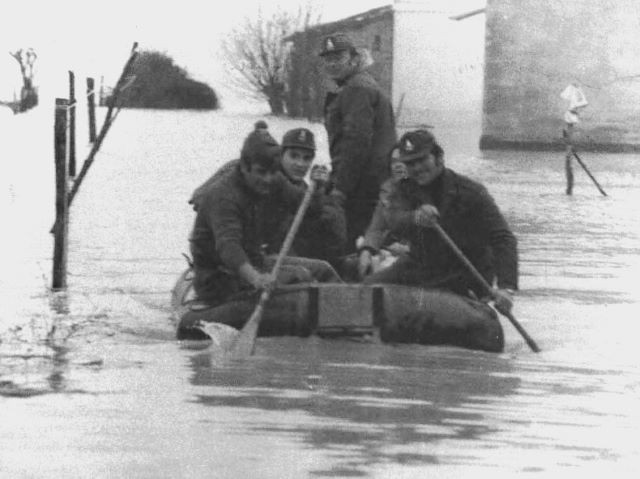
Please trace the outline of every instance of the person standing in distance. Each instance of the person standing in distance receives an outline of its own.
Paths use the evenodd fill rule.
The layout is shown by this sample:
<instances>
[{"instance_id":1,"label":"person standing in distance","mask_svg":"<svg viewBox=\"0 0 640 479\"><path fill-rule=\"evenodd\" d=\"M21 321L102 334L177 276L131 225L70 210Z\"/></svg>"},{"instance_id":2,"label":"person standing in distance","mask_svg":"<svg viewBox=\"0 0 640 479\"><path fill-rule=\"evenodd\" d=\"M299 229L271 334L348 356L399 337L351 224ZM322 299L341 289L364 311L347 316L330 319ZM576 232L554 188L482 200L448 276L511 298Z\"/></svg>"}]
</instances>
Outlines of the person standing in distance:
<instances>
[{"instance_id":1,"label":"person standing in distance","mask_svg":"<svg viewBox=\"0 0 640 479\"><path fill-rule=\"evenodd\" d=\"M389 175L388 155L397 141L393 109L390 101L367 70L373 63L368 50L356 47L353 41L344 33L335 33L324 38L320 54L325 72L338 88L325 96L324 121L328 136L332 170L331 174L332 194L344 208L347 228L347 241L346 254L356 250L356 239L364 234L375 208L380 186Z\"/></svg>"}]
</instances>

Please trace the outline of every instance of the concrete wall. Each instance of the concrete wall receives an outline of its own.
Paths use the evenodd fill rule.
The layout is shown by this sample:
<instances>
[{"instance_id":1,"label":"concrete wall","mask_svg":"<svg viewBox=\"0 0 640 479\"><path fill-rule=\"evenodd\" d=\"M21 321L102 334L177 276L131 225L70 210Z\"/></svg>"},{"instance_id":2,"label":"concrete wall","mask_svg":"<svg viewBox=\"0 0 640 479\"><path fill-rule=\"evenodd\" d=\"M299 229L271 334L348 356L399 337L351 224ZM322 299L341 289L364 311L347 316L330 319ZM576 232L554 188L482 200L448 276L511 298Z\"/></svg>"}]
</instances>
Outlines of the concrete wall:
<instances>
[{"instance_id":1,"label":"concrete wall","mask_svg":"<svg viewBox=\"0 0 640 479\"><path fill-rule=\"evenodd\" d=\"M619 151L640 151L640 0L487 0L486 21L487 21L482 135L480 148L512 147L536 149L562 149L561 133L566 102L558 96L572 80L580 82L590 104L583 112L576 131L577 144L581 149Z\"/></svg>"},{"instance_id":2,"label":"concrete wall","mask_svg":"<svg viewBox=\"0 0 640 479\"><path fill-rule=\"evenodd\" d=\"M394 5L394 30L393 97L394 105L398 105L404 94L399 122L400 126L410 127L424 124L438 126L474 123L480 124L481 117L485 20L484 13L459 21L451 20L450 16L484 6L484 1L415 1L397 0Z\"/></svg>"}]
</instances>

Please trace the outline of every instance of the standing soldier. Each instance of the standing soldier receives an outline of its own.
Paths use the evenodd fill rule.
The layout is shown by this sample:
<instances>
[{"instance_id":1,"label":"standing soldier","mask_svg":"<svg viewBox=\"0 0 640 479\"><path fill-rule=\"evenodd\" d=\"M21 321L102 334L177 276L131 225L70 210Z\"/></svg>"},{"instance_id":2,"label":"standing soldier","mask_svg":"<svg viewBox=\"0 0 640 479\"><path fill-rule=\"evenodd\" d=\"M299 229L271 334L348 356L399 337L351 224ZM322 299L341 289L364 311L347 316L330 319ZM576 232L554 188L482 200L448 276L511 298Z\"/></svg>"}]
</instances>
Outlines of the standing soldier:
<instances>
[{"instance_id":1,"label":"standing soldier","mask_svg":"<svg viewBox=\"0 0 640 479\"><path fill-rule=\"evenodd\" d=\"M336 84L337 90L326 95L324 111L324 119L328 137L332 168L331 178L333 185L332 193L344 207L347 226L347 253L355 251L357 238L363 234L369 223L377 201L380 185L389 176L388 156L396 141L395 123L392 105L371 75L366 70L372 63L369 51L357 48L348 36L342 33L336 33L323 39L321 55L326 73Z\"/></svg>"}]
</instances>

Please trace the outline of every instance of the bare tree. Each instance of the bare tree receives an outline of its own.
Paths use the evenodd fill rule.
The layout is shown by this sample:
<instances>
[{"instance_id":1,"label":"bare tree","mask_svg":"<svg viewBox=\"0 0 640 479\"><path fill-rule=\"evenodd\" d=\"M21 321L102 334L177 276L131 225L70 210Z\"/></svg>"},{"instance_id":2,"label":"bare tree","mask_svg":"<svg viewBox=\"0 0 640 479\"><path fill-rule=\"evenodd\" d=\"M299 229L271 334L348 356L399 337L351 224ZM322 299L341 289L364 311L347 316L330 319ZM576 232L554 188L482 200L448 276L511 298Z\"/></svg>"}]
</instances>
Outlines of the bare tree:
<instances>
[{"instance_id":1,"label":"bare tree","mask_svg":"<svg viewBox=\"0 0 640 479\"><path fill-rule=\"evenodd\" d=\"M285 99L287 88L288 71L290 66L288 45L283 41L285 37L297 31L302 30L319 21L319 15L315 14L310 2L301 8L294 14L279 9L267 19L260 10L256 18L246 18L242 26L232 30L227 40L223 41L223 51L234 86L258 99L267 100L273 115L281 115L285 113Z\"/></svg>"},{"instance_id":2,"label":"bare tree","mask_svg":"<svg viewBox=\"0 0 640 479\"><path fill-rule=\"evenodd\" d=\"M14 57L19 64L23 81L23 86L21 92L20 110L25 111L38 104L38 97L36 89L33 82L34 72L34 64L38 56L32 48L27 49L19 49L13 53L9 52L12 57Z\"/></svg>"}]
</instances>

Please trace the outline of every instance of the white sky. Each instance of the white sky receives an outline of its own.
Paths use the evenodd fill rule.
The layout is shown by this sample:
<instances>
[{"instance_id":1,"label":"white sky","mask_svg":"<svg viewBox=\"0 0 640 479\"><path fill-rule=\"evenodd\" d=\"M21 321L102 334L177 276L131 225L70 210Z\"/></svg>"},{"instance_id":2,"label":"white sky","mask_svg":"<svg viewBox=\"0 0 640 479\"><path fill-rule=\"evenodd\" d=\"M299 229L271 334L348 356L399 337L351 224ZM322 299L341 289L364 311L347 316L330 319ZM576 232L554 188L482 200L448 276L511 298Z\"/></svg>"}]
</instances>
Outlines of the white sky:
<instances>
[{"instance_id":1,"label":"white sky","mask_svg":"<svg viewBox=\"0 0 640 479\"><path fill-rule=\"evenodd\" d=\"M36 62L36 81L42 94L46 91L63 97L67 88L67 70L74 70L78 81L85 76L94 76L98 82L102 74L108 83L116 80L134 42L138 41L141 49L154 49L166 52L195 78L207 82L217 91L224 90L224 74L217 56L220 40L226 32L246 16L254 16L259 7L267 12L279 6L293 11L305 2L298 0L282 0L275 2L260 0L237 0L217 2L213 0L175 0L170 2L158 0L32 0L1 5L2 25L0 32L0 99L10 99L15 91L19 92L21 84L17 62L7 53L20 48L33 47L39 56ZM318 0L310 3L322 14L322 21L331 21L384 5L391 4L393 0Z\"/></svg>"}]
</instances>

